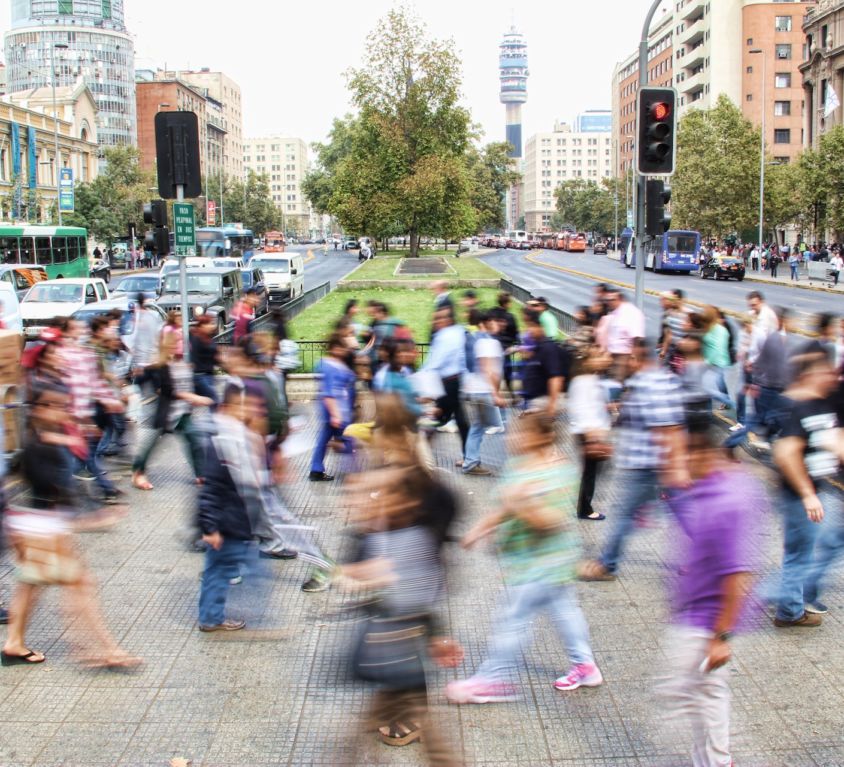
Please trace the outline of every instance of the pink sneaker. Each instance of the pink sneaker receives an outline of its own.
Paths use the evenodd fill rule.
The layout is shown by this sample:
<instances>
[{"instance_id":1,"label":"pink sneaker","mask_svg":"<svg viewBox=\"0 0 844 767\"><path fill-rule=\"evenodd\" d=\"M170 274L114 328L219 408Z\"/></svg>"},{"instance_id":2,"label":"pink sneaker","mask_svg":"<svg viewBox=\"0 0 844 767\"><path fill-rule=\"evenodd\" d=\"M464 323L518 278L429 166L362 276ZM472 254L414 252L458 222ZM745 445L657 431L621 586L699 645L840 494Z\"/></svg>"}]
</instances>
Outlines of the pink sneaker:
<instances>
[{"instance_id":1,"label":"pink sneaker","mask_svg":"<svg viewBox=\"0 0 844 767\"><path fill-rule=\"evenodd\" d=\"M590 687L596 687L601 685L603 681L602 673L594 663L582 663L572 667L566 675L559 678L554 682L554 687L559 690L567 691L576 689L581 686Z\"/></svg>"},{"instance_id":2,"label":"pink sneaker","mask_svg":"<svg viewBox=\"0 0 844 767\"><path fill-rule=\"evenodd\" d=\"M471 703L480 704L514 701L517 697L515 688L509 684L486 679L481 677L471 677L465 680L451 682L447 685L445 693L448 700L453 703L460 704L467 704Z\"/></svg>"}]
</instances>

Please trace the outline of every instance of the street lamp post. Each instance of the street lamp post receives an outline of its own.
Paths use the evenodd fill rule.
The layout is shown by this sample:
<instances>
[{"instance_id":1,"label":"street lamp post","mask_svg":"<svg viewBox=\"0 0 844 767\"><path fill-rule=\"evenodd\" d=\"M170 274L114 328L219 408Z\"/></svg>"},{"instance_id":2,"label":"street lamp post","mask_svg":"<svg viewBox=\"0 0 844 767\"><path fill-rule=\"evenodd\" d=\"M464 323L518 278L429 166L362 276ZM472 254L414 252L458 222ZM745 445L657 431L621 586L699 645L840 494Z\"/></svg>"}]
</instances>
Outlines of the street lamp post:
<instances>
[{"instance_id":1,"label":"street lamp post","mask_svg":"<svg viewBox=\"0 0 844 767\"><path fill-rule=\"evenodd\" d=\"M760 260L763 246L764 214L765 160L765 126L766 104L766 59L763 50L757 48L749 51L750 54L762 54L762 77L761 100L761 135L760 158L759 218L758 227L758 247Z\"/></svg>"},{"instance_id":2,"label":"street lamp post","mask_svg":"<svg viewBox=\"0 0 844 767\"><path fill-rule=\"evenodd\" d=\"M56 86L55 53L55 49L67 49L68 45L61 43L52 43L50 49L52 101L54 124L54 151L56 198L56 205L58 221L58 225L62 226L62 216L60 200L60 160L58 118L56 98Z\"/></svg>"}]
</instances>

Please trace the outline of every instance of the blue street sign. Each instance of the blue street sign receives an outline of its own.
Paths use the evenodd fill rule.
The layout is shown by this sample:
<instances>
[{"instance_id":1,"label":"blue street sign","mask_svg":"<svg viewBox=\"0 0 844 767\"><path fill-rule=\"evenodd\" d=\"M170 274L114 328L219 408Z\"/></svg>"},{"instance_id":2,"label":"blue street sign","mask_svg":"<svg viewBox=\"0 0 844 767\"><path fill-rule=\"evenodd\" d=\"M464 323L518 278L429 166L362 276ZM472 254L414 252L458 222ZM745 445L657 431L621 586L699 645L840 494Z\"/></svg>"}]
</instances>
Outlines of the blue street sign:
<instances>
[{"instance_id":1,"label":"blue street sign","mask_svg":"<svg viewBox=\"0 0 844 767\"><path fill-rule=\"evenodd\" d=\"M61 168L59 179L59 210L62 212L74 212L75 208L75 193L73 175L73 168Z\"/></svg>"}]
</instances>

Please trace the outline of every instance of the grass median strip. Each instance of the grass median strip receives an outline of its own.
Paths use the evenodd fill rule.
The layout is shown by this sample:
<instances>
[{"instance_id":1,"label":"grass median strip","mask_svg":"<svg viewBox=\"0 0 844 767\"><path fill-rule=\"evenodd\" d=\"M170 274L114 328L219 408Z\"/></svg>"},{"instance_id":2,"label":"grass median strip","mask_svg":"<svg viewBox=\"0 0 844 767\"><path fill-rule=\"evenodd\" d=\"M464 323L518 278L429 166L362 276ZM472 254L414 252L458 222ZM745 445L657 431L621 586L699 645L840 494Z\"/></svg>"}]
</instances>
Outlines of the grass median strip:
<instances>
[{"instance_id":1,"label":"grass median strip","mask_svg":"<svg viewBox=\"0 0 844 767\"><path fill-rule=\"evenodd\" d=\"M502 275L498 271L476 258L465 257L457 258L453 255L447 256L437 256L447 263L448 270L445 274L439 275L423 274L419 275L397 274L397 268L403 255L395 255L391 252L382 253L375 258L366 262L359 268L349 275L348 279L364 281L369 280L398 280L412 282L416 281L427 282L438 279L455 279L462 280L485 279L500 279ZM425 251L420 254L426 258L434 254Z\"/></svg>"}]
</instances>

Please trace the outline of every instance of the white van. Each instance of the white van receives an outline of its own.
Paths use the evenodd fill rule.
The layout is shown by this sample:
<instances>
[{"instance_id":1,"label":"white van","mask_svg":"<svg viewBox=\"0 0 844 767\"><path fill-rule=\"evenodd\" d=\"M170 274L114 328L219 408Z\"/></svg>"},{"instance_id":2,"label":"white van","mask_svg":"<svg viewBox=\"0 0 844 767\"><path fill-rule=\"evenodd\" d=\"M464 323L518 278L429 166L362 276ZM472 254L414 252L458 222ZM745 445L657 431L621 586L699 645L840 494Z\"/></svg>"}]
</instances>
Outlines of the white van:
<instances>
[{"instance_id":1,"label":"white van","mask_svg":"<svg viewBox=\"0 0 844 767\"><path fill-rule=\"evenodd\" d=\"M6 330L10 330L22 333L23 329L19 298L14 286L4 281L0 281L0 320Z\"/></svg>"},{"instance_id":2,"label":"white van","mask_svg":"<svg viewBox=\"0 0 844 767\"><path fill-rule=\"evenodd\" d=\"M250 260L250 266L260 268L264 276L264 282L269 294L269 301L271 305L280 303L299 296L304 292L304 259L301 253L293 252L257 254Z\"/></svg>"}]
</instances>

